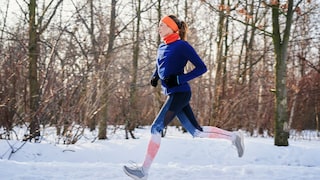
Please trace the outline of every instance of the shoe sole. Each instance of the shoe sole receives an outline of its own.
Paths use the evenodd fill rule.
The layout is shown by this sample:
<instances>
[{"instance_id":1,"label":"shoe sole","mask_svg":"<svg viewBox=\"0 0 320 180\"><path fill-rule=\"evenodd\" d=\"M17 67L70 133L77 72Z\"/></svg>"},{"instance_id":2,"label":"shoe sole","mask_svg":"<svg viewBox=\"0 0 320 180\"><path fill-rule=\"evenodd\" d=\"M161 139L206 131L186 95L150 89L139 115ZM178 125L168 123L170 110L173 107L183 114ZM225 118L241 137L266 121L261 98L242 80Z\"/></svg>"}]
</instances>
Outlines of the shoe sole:
<instances>
[{"instance_id":1,"label":"shoe sole","mask_svg":"<svg viewBox=\"0 0 320 180\"><path fill-rule=\"evenodd\" d=\"M236 145L238 153L238 156L241 158L243 156L244 152L244 138L242 133L240 131L237 137L238 138L240 138L240 145L238 140L236 141ZM239 149L239 148L241 148L240 152Z\"/></svg>"},{"instance_id":2,"label":"shoe sole","mask_svg":"<svg viewBox=\"0 0 320 180\"><path fill-rule=\"evenodd\" d=\"M135 180L147 180L147 178L143 177L145 178L140 178L136 176L134 176L127 171L126 166L123 166L123 170L125 173L127 175Z\"/></svg>"}]
</instances>

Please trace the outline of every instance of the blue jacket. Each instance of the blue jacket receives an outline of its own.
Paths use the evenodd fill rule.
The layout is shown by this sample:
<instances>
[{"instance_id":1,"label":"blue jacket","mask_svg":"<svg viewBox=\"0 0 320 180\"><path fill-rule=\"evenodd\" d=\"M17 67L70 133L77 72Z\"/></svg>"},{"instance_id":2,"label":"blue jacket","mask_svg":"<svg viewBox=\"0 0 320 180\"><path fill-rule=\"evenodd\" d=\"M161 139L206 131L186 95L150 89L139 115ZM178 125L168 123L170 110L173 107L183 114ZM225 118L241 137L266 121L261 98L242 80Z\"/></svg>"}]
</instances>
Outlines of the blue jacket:
<instances>
[{"instance_id":1,"label":"blue jacket","mask_svg":"<svg viewBox=\"0 0 320 180\"><path fill-rule=\"evenodd\" d=\"M186 41L180 40L175 41L175 42L168 44L163 43L159 45L157 56L156 69L154 72L153 76L159 77L161 81L162 87L164 94L168 95L172 93L178 92L182 92L191 91L188 81L189 81L201 75L207 71L206 66L202 60L191 45ZM166 85L163 81L164 77L165 78L174 75L178 76L179 85L175 87L169 88ZM193 70L185 73L184 68L189 60L194 66Z\"/></svg>"}]
</instances>

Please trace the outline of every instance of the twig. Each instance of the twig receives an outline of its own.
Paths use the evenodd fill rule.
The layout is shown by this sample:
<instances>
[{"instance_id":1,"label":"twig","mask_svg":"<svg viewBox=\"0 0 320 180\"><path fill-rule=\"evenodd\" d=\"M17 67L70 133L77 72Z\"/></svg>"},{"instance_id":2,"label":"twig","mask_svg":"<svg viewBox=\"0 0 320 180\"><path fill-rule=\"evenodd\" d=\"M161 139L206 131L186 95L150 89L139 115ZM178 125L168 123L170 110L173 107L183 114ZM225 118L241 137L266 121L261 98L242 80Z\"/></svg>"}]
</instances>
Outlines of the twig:
<instances>
[{"instance_id":1,"label":"twig","mask_svg":"<svg viewBox=\"0 0 320 180\"><path fill-rule=\"evenodd\" d=\"M24 145L25 145L26 141L22 141L24 142L17 148L14 147L14 146L16 143L13 145L10 144L8 139L7 141L6 139L6 141L10 148L1 156L1 159L3 159L3 158L8 151L9 153L10 149L11 151L8 157L8 159L9 161L12 155L13 154L20 150Z\"/></svg>"}]
</instances>

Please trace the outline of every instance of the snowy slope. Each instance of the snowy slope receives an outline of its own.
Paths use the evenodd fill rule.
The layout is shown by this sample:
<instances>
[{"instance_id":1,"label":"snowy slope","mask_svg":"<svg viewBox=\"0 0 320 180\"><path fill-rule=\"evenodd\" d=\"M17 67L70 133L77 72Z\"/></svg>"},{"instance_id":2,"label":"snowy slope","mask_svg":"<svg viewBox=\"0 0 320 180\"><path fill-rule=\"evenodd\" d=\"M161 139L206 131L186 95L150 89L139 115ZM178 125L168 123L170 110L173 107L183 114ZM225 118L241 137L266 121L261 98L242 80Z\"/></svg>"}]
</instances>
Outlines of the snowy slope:
<instances>
[{"instance_id":1,"label":"snowy slope","mask_svg":"<svg viewBox=\"0 0 320 180\"><path fill-rule=\"evenodd\" d=\"M308 179L313 180L320 179L320 143L319 139L310 140L290 140L290 147L274 147L272 138L260 138L246 137L245 142L246 150L243 158L238 158L235 148L228 141L219 139L194 139L188 134L183 134L174 127L170 127L166 137L162 139L161 146L158 154L150 171L149 180L201 180L218 179L222 180L235 179L247 180L292 179ZM149 137L149 128L137 129L136 135L140 138L135 140L132 139L128 140L123 139L123 132L118 131L118 134L109 135L110 140L90 142L90 137L86 140L84 138L75 145L63 145L54 143L54 140L48 138L37 144L33 143L26 143L20 150L15 153L8 159L10 147L9 144L14 144L14 147L19 147L22 142L0 140L0 179L8 180L67 179L97 179L123 180L130 179L122 172L122 166L131 160L140 163L143 161Z\"/></svg>"}]
</instances>

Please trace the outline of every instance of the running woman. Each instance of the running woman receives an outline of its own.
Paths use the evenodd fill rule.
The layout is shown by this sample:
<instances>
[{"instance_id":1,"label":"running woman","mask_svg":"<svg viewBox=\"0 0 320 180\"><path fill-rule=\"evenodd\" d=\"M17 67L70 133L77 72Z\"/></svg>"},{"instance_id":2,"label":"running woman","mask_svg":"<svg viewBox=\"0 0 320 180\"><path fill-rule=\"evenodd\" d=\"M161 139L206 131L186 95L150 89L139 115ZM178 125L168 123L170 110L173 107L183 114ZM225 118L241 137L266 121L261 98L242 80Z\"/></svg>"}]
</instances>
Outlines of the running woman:
<instances>
[{"instance_id":1,"label":"running woman","mask_svg":"<svg viewBox=\"0 0 320 180\"><path fill-rule=\"evenodd\" d=\"M124 166L123 169L126 174L130 177L137 180L146 180L153 161L160 147L161 139L161 133L166 126L177 116L182 125L193 137L210 138L223 138L231 141L233 145L237 148L238 156L242 158L244 151L243 135L239 131L231 132L216 127L208 126L200 126L195 117L189 102L191 98L191 89L188 81L200 76L206 72L207 70L206 66L194 49L186 40L187 30L187 24L173 15L169 15L162 18L159 23L158 32L163 41L159 46L157 55L156 68L151 79L151 85L155 87L157 86L159 80L160 80L164 94L168 96L166 101L153 123L151 127L151 135L144 161L142 166ZM189 60L194 66L193 70L185 73L184 68Z\"/></svg>"}]
</instances>

